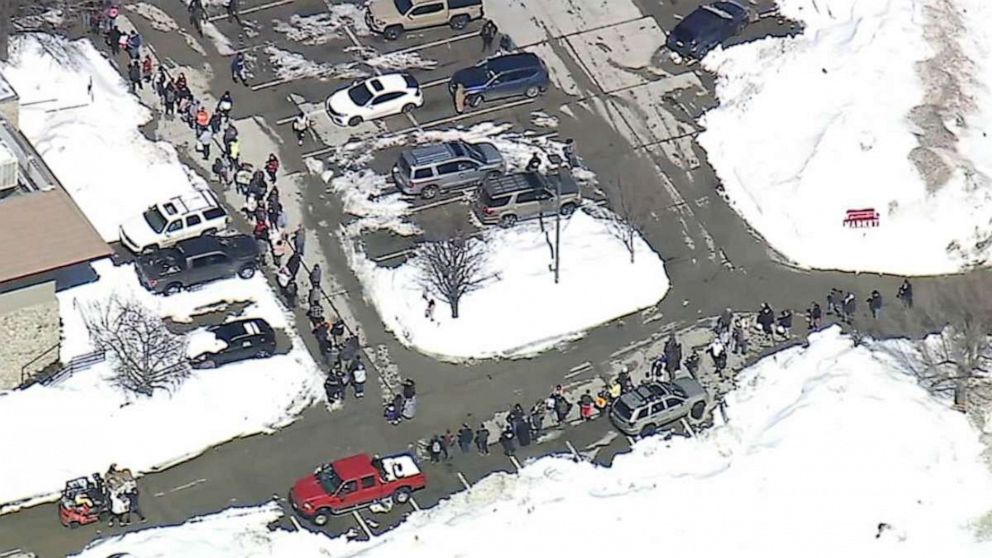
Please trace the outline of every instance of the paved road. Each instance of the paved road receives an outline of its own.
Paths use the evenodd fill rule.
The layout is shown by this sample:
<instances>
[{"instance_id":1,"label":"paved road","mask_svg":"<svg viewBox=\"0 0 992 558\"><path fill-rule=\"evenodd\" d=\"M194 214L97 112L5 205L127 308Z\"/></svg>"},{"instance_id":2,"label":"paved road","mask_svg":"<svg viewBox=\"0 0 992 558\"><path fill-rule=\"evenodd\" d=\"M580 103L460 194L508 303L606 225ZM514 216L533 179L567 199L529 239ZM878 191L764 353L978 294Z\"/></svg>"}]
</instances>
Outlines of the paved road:
<instances>
[{"instance_id":1,"label":"paved road","mask_svg":"<svg viewBox=\"0 0 992 558\"><path fill-rule=\"evenodd\" d=\"M143 505L153 524L173 524L232 505L256 504L284 494L293 480L311 471L318 462L360 451L391 452L469 419L475 424L519 401L526 404L544 395L553 384L590 378L607 372L623 350L658 335L662 326L689 323L727 307L753 311L763 299L777 307L802 308L834 286L864 294L876 287L893 294L901 278L807 271L791 268L745 225L718 194L718 180L695 142L682 143L672 137L638 137L639 121L650 122L660 116L602 109L634 89L611 90L612 85L596 83L597 72L555 38L537 46L562 59L574 96L557 89L535 103L466 115L457 121L443 87L428 89L428 104L410 121L401 116L385 120L385 131L496 120L512 123L518 131L531 127L532 111L539 108L559 118L558 135L576 138L581 157L605 185L622 178L653 192L659 217L644 233L649 242L665 258L673 289L656 308L597 328L579 341L532 359L454 365L441 363L404 348L384 329L374 310L362 301L360 286L348 269L335 233L339 224L349 220L318 178L307 175L301 205L305 226L317 232L322 252L370 346L387 355L403 376L417 379L421 411L414 422L389 428L380 417L380 386L372 382L365 401L350 401L330 414L322 406L309 409L296 423L271 435L256 436L223 444L186 463L142 478ZM288 172L305 170L301 154L324 148L325 143L311 142L298 150L284 121L297 111L296 103L319 104L339 80L313 77L278 83L275 70L265 59L266 46L298 51L308 58L331 64L354 60L347 50L356 41L384 53L408 48L438 62L437 68L415 73L424 84L441 79L455 68L475 61L480 43L476 37L446 42L453 34L448 28L412 33L391 44L376 38L342 36L319 46L301 46L271 29L271 20L324 11L323 1L298 0L268 8L259 0L245 0L246 22L257 30L246 33L227 21L215 21L218 30L257 57L255 91L232 88L227 61L209 41L201 40L207 57L190 48L180 33L158 31L140 16L129 14L160 57L172 65L206 67L214 73L209 85L215 96L227 88L235 92L237 114L258 114L281 140L280 157ZM43 505L0 518L0 553L9 546L31 549L46 557L76 551L102 532L92 527L67 532L58 525L54 505ZM585 452L604 464L630 443L602 421L569 427L546 443L523 450L517 459L553 452ZM429 466L431 487L415 499L424 508L494 470L513 471L514 463L501 456L458 456L448 464ZM660 61L666 81L690 71L701 87L669 91L659 105L675 130L696 129L695 117L714 104L711 76ZM700 2L688 1L677 4L642 3L640 12L664 30ZM771 18L752 26L742 40L793 29ZM363 515L373 533L396 521L406 509L382 516ZM153 3L185 26L185 12L179 3L159 0ZM404 245L401 238L368 238L368 245L384 252ZM329 526L331 533L363 528L358 519L347 515ZM348 135L326 127L317 132L332 148ZM380 173L391 165L389 150L370 163ZM917 282L918 298L926 298L927 282Z\"/></svg>"}]
</instances>

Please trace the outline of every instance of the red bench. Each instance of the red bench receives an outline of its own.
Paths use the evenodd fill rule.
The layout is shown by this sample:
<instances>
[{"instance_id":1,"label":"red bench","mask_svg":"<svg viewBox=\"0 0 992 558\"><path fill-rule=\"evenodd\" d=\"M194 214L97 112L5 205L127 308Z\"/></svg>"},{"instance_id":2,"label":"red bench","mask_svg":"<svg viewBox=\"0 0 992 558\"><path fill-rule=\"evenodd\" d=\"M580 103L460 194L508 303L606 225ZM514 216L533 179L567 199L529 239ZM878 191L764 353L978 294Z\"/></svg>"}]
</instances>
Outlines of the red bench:
<instances>
[{"instance_id":1,"label":"red bench","mask_svg":"<svg viewBox=\"0 0 992 558\"><path fill-rule=\"evenodd\" d=\"M850 209L846 211L846 216L843 221L843 226L856 228L865 227L875 227L879 225L880 214L872 208L867 209Z\"/></svg>"}]
</instances>

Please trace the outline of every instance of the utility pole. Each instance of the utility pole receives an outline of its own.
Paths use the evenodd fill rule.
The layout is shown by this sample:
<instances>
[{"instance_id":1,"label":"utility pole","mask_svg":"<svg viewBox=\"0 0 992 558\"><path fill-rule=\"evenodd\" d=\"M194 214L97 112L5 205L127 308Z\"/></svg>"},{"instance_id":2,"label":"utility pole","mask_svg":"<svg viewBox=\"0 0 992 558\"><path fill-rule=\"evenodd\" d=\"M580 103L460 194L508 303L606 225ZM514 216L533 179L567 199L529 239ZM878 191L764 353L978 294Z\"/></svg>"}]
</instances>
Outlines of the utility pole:
<instances>
[{"instance_id":1,"label":"utility pole","mask_svg":"<svg viewBox=\"0 0 992 558\"><path fill-rule=\"evenodd\" d=\"M562 164L563 158L557 154L550 154L549 161L553 164L558 165L558 175L555 182L556 186L555 209L555 243L554 254L555 258L554 265L554 283L559 284L560 256L560 225L561 209L560 205L561 193L561 182L564 169Z\"/></svg>"},{"instance_id":2,"label":"utility pole","mask_svg":"<svg viewBox=\"0 0 992 558\"><path fill-rule=\"evenodd\" d=\"M15 0L0 0L0 60L5 61L9 61L9 48Z\"/></svg>"}]
</instances>

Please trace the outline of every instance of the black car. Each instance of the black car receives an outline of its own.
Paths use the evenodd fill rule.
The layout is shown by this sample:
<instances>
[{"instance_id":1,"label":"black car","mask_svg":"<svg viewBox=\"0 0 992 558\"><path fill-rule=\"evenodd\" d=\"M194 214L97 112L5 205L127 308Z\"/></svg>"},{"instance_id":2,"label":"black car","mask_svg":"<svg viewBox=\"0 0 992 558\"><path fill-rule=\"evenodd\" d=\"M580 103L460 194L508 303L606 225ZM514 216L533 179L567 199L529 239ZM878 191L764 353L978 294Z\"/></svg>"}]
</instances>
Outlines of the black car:
<instances>
[{"instance_id":1,"label":"black car","mask_svg":"<svg viewBox=\"0 0 992 558\"><path fill-rule=\"evenodd\" d=\"M257 268L258 250L256 242L251 236L240 234L225 237L211 236L203 236L182 241L170 248L156 251L136 258L136 267L140 283L148 290L158 294L170 295L192 286L237 275L244 279L252 278Z\"/></svg>"},{"instance_id":2,"label":"black car","mask_svg":"<svg viewBox=\"0 0 992 558\"><path fill-rule=\"evenodd\" d=\"M667 47L685 58L694 59L702 59L711 50L727 39L737 34L747 26L749 17L747 10L736 2L721 1L699 7L676 25L667 39Z\"/></svg>"},{"instance_id":3,"label":"black car","mask_svg":"<svg viewBox=\"0 0 992 558\"><path fill-rule=\"evenodd\" d=\"M206 352L191 358L191 365L195 368L213 368L225 364L253 358L268 358L275 352L276 344L274 330L264 319L243 319L211 327L207 330L214 335L222 347L216 351Z\"/></svg>"},{"instance_id":4,"label":"black car","mask_svg":"<svg viewBox=\"0 0 992 558\"><path fill-rule=\"evenodd\" d=\"M547 91L550 84L549 73L543 61L533 53L523 52L489 58L480 62L474 66L455 71L449 82L449 92L453 94L458 83L465 88L467 104L472 107L477 107L484 101L520 95L533 98Z\"/></svg>"}]
</instances>

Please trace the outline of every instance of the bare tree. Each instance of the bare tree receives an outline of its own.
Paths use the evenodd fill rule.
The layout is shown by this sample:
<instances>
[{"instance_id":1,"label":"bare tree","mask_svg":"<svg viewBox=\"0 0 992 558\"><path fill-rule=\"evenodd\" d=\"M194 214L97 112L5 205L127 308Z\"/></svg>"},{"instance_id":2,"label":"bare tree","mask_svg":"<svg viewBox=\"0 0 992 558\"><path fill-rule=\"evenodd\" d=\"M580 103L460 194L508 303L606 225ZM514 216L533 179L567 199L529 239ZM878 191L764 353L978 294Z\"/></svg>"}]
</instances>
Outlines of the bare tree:
<instances>
[{"instance_id":1,"label":"bare tree","mask_svg":"<svg viewBox=\"0 0 992 558\"><path fill-rule=\"evenodd\" d=\"M932 303L909 312L914 329L930 332L918 345L918 360L912 368L923 387L936 394L951 396L957 409L967 413L981 422L992 401L992 301L986 294L992 284L988 272L973 272L966 276L952 278L933 298Z\"/></svg>"},{"instance_id":2,"label":"bare tree","mask_svg":"<svg viewBox=\"0 0 992 558\"><path fill-rule=\"evenodd\" d=\"M452 318L457 319L459 315L459 303L464 295L479 288L487 277L485 269L487 258L486 246L483 241L472 237L467 231L469 227L451 218L439 220L433 229L425 232L426 241L417 250L416 261L422 272L421 278L423 286L433 295L448 303Z\"/></svg>"},{"instance_id":3,"label":"bare tree","mask_svg":"<svg viewBox=\"0 0 992 558\"><path fill-rule=\"evenodd\" d=\"M83 314L84 321L92 341L97 348L106 352L115 372L115 380L118 385L130 391L149 396L157 389L169 389L181 383L190 373L186 354L187 344L185 337L171 333L160 318L136 301L112 296L104 303L92 303Z\"/></svg>"},{"instance_id":4,"label":"bare tree","mask_svg":"<svg viewBox=\"0 0 992 558\"><path fill-rule=\"evenodd\" d=\"M652 221L656 198L648 185L643 185L639 188L632 182L625 182L619 179L607 192L611 205L612 211L603 213L607 220L611 233L622 243L629 253L631 263L635 263L635 252L639 237L643 236L645 228Z\"/></svg>"}]
</instances>

